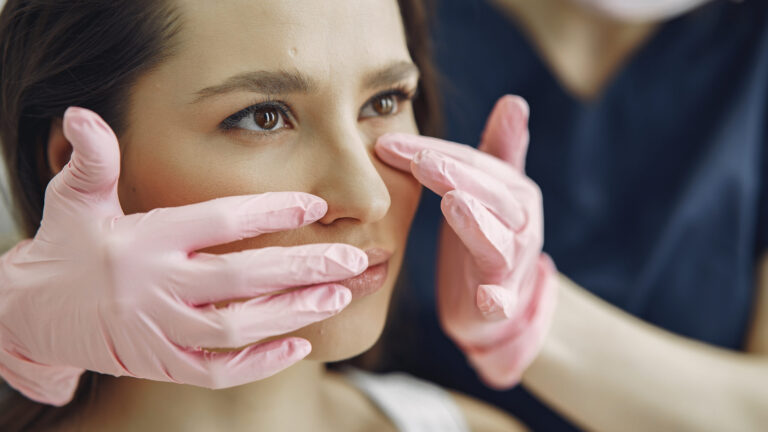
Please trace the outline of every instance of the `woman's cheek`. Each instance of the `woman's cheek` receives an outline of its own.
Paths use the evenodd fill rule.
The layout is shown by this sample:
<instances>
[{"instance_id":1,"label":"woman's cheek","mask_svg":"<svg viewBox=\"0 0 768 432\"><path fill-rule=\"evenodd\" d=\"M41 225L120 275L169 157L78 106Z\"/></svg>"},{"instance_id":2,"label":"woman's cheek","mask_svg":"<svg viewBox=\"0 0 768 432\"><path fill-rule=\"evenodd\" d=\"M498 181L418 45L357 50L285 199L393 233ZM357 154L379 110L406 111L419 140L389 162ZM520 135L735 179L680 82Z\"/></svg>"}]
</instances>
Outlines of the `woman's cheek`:
<instances>
[{"instance_id":1,"label":"woman's cheek","mask_svg":"<svg viewBox=\"0 0 768 432\"><path fill-rule=\"evenodd\" d=\"M395 225L394 229L407 233L414 216L417 209L422 189L421 184L410 174L393 168L381 161L377 159L377 167L381 176L389 191L391 198L391 207L390 212Z\"/></svg>"},{"instance_id":2,"label":"woman's cheek","mask_svg":"<svg viewBox=\"0 0 768 432\"><path fill-rule=\"evenodd\" d=\"M159 142L144 140L135 144L146 148L129 149L124 156L119 188L119 196L125 212L145 212L155 208L177 206L210 200L218 197L266 192L278 185L266 180L286 177L285 170L278 172L275 166L287 166L284 162L269 164L262 161L279 159L279 155L270 155L271 148L248 147L234 144L230 141L218 139L207 140L197 136Z\"/></svg>"},{"instance_id":3,"label":"woman's cheek","mask_svg":"<svg viewBox=\"0 0 768 432\"><path fill-rule=\"evenodd\" d=\"M405 172L394 168L380 160L373 154L373 158L378 171L388 188L391 197L393 218L396 225L395 229L403 231L403 235L406 236L418 206L422 190L422 186L413 176L410 172ZM401 132L413 134L418 134L418 130L412 110L410 102L396 117L376 119L371 124L375 130L371 131L374 137L372 141L375 145L376 139L385 133L394 132Z\"/></svg>"}]
</instances>

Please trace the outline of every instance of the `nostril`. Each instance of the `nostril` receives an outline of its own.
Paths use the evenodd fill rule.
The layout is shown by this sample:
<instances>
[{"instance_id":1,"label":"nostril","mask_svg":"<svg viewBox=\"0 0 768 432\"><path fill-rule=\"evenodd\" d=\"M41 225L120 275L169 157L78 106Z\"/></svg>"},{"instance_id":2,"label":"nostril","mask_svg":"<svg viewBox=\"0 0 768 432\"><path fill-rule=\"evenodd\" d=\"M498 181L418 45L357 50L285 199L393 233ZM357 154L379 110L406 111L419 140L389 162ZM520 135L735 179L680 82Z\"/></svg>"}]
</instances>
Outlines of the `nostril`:
<instances>
[{"instance_id":1,"label":"nostril","mask_svg":"<svg viewBox=\"0 0 768 432\"><path fill-rule=\"evenodd\" d=\"M338 201L328 200L329 205L327 214L317 222L327 225L343 220L353 221L360 223L368 223L375 222L383 218L388 212L391 205L388 192L385 196L379 197L375 196L375 192L367 192L368 196L363 199L359 199L355 200L348 196L344 199Z\"/></svg>"}]
</instances>

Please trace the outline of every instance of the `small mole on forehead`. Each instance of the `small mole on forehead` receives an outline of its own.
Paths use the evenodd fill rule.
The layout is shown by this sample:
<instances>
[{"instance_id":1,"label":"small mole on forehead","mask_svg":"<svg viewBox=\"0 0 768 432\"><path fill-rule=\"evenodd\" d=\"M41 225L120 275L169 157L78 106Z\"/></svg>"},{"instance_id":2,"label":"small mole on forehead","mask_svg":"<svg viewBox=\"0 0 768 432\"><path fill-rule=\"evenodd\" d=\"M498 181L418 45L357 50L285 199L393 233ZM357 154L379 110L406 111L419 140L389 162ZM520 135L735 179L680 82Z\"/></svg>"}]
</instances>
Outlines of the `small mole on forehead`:
<instances>
[{"instance_id":1,"label":"small mole on forehead","mask_svg":"<svg viewBox=\"0 0 768 432\"><path fill-rule=\"evenodd\" d=\"M289 49L289 54L291 57L295 57L297 55L298 51L299 50L295 47L293 47Z\"/></svg>"}]
</instances>

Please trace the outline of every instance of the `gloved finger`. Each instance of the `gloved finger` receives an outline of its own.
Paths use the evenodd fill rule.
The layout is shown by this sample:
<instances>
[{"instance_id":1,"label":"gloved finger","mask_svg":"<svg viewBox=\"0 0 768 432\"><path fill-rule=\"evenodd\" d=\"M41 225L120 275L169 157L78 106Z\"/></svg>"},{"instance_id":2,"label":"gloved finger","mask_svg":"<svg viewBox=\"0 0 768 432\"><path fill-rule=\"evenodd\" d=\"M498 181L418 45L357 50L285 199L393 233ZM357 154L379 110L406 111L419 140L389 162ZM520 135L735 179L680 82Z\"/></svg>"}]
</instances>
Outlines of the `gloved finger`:
<instances>
[{"instance_id":1,"label":"gloved finger","mask_svg":"<svg viewBox=\"0 0 768 432\"><path fill-rule=\"evenodd\" d=\"M478 308L489 321L496 321L513 317L520 300L516 291L500 285L495 285L483 284L478 287L476 298L476 304Z\"/></svg>"},{"instance_id":2,"label":"gloved finger","mask_svg":"<svg viewBox=\"0 0 768 432\"><path fill-rule=\"evenodd\" d=\"M226 352L213 352L198 350L176 350L176 358L169 359L163 367L166 381L188 384L211 389L221 389L246 384L269 377L294 364L308 355L311 350L311 344L306 339L291 337L250 346L238 351Z\"/></svg>"},{"instance_id":3,"label":"gloved finger","mask_svg":"<svg viewBox=\"0 0 768 432\"><path fill-rule=\"evenodd\" d=\"M528 304L528 308L513 324L510 320L510 327L505 331L506 339L483 350L474 350L468 354L470 362L483 380L488 386L498 389L507 389L520 382L522 375L538 354L551 324L557 301L557 288L552 276L554 272L554 265L546 254L542 254L537 269L537 283L541 285L535 290L536 296Z\"/></svg>"},{"instance_id":4,"label":"gloved finger","mask_svg":"<svg viewBox=\"0 0 768 432\"><path fill-rule=\"evenodd\" d=\"M503 281L509 271L513 268L515 251L515 234L503 224L481 203L471 195L465 192L455 190L447 193L441 202L441 209L448 224L467 248L481 272L485 282L494 283Z\"/></svg>"},{"instance_id":5,"label":"gloved finger","mask_svg":"<svg viewBox=\"0 0 768 432\"><path fill-rule=\"evenodd\" d=\"M116 188L120 170L120 152L117 138L112 130L102 118L92 111L77 107L70 107L64 112L63 125L63 133L72 146L73 150L70 160L63 170L54 179L56 188L60 190L67 188L85 198L95 200L102 200L116 198Z\"/></svg>"},{"instance_id":6,"label":"gloved finger","mask_svg":"<svg viewBox=\"0 0 768 432\"><path fill-rule=\"evenodd\" d=\"M475 197L497 216L499 220L511 229L517 231L526 225L527 218L524 210L507 185L478 169L452 158L431 150L422 150L415 156L411 165L414 176L425 186L441 196L452 190L457 190L467 192ZM527 193L521 186L516 192L518 196Z\"/></svg>"},{"instance_id":7,"label":"gloved finger","mask_svg":"<svg viewBox=\"0 0 768 432\"><path fill-rule=\"evenodd\" d=\"M509 180L514 181L522 175L515 170L511 169L508 163L489 154L480 151L470 146L434 138L402 133L389 133L381 136L376 140L375 151L379 158L386 163L398 169L410 172L410 162L417 153L425 149L435 151L449 156L481 170L491 176L503 181Z\"/></svg>"},{"instance_id":8,"label":"gloved finger","mask_svg":"<svg viewBox=\"0 0 768 432\"><path fill-rule=\"evenodd\" d=\"M321 198L301 192L271 192L262 194L224 197L185 206L155 209L147 213L131 215L117 220L118 224L131 225L127 232L145 229L144 233L157 245L164 248L188 252L216 245L223 244L266 233L295 229L315 221L323 216L327 210L327 204Z\"/></svg>"},{"instance_id":9,"label":"gloved finger","mask_svg":"<svg viewBox=\"0 0 768 432\"><path fill-rule=\"evenodd\" d=\"M522 173L524 173L525 162L529 141L528 119L530 110L526 101L518 96L506 95L497 102L488 119L483 133L479 149L510 163L514 167Z\"/></svg>"},{"instance_id":10,"label":"gloved finger","mask_svg":"<svg viewBox=\"0 0 768 432\"><path fill-rule=\"evenodd\" d=\"M178 275L174 295L182 299L187 303L196 305L252 297L291 287L312 285L342 280L358 275L368 267L368 256L361 250L353 246L344 244L308 244L294 247L272 247L247 250L225 254L198 253L186 262Z\"/></svg>"},{"instance_id":11,"label":"gloved finger","mask_svg":"<svg viewBox=\"0 0 768 432\"><path fill-rule=\"evenodd\" d=\"M203 308L190 308L185 311L180 311L179 318L167 322L176 328L166 329L169 338L178 345L193 348L239 348L266 338L291 332L310 324L330 317L338 313L348 305L352 299L351 290L341 285L329 284L304 288L280 294L259 297L243 302L234 302L219 308L209 305Z\"/></svg>"}]
</instances>

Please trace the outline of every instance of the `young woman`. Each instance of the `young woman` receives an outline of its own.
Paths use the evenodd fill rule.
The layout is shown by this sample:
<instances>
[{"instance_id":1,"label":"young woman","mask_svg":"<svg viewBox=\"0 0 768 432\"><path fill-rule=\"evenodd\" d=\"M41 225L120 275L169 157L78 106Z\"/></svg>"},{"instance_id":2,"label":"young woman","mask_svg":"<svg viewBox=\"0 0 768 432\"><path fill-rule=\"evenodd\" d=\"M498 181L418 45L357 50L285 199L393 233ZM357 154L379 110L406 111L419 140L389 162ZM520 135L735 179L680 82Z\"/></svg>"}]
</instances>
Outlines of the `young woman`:
<instances>
[{"instance_id":1,"label":"young woman","mask_svg":"<svg viewBox=\"0 0 768 432\"><path fill-rule=\"evenodd\" d=\"M111 126L119 142L122 161L117 193L125 214L147 212L160 207L175 207L220 197L280 191L303 191L323 198L329 208L316 223L288 232L266 234L199 251L208 254L221 254L270 246L291 246L317 243L348 243L366 251L371 265L379 267L372 281L350 284L352 302L339 315L289 334L311 341L312 353L303 361L267 379L218 391L172 383L86 374L74 402L62 408L41 406L9 391L2 409L2 430L56 429L61 430L389 430L412 427L413 411L456 429L515 430L517 422L486 406L403 376L380 378L357 372L340 375L325 371L324 363L345 359L366 351L380 335L403 254L407 234L422 188L413 177L375 158L372 144L382 133L430 131L430 92L423 75L429 73L419 4L414 1L363 1L305 2L277 0L207 2L203 0L121 1L9 2L3 11L1 34L6 39L4 56L17 55L2 69L2 138L7 154L15 155L11 180L21 201L27 235L32 235L41 219L44 185L66 165L76 140L97 140L104 145L117 145L107 131ZM207 346L205 352L233 351L241 347ZM392 402L393 387L401 400Z\"/></svg>"}]
</instances>

